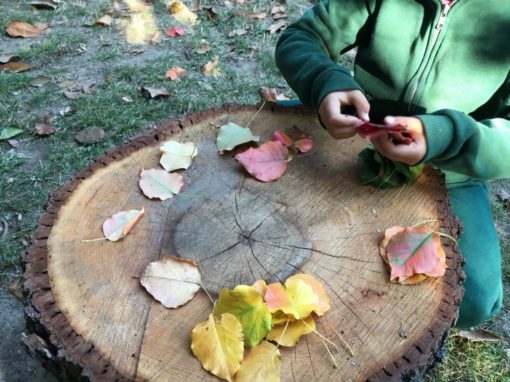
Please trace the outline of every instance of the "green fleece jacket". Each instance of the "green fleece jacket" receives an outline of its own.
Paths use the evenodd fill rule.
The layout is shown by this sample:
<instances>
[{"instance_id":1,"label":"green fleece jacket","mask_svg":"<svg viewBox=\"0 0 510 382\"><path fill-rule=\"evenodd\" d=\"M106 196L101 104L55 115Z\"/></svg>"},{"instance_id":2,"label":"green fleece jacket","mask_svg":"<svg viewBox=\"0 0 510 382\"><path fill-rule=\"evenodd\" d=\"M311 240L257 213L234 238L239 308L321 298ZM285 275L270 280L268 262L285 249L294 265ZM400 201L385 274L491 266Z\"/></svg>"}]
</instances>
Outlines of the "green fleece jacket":
<instances>
[{"instance_id":1,"label":"green fleece jacket","mask_svg":"<svg viewBox=\"0 0 510 382\"><path fill-rule=\"evenodd\" d=\"M276 62L287 81L305 104L318 108L323 98L333 91L361 89L370 101L372 120L380 120L386 115L414 115L423 122L428 146L424 160L449 173L448 179L471 177L484 180L510 177L510 0L457 0L450 6L442 4L440 0L328 0L316 5L283 33L276 47ZM340 55L354 47L358 48L353 75L348 69L337 64Z\"/></svg>"}]
</instances>

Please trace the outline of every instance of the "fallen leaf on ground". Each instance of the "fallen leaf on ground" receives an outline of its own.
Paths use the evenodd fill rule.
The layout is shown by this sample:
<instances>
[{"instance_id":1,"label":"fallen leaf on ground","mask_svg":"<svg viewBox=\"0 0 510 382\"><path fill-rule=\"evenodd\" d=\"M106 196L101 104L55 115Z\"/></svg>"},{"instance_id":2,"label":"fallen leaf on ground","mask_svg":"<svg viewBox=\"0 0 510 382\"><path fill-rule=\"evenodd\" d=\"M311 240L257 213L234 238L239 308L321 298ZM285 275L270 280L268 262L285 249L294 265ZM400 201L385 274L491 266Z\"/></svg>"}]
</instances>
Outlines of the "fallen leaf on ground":
<instances>
[{"instance_id":1,"label":"fallen leaf on ground","mask_svg":"<svg viewBox=\"0 0 510 382\"><path fill-rule=\"evenodd\" d=\"M159 98L168 97L170 94L168 90L166 88L162 87L157 88L155 87L151 87L145 86L141 88L142 92L143 95L147 98L155 99Z\"/></svg>"},{"instance_id":2,"label":"fallen leaf on ground","mask_svg":"<svg viewBox=\"0 0 510 382\"><path fill-rule=\"evenodd\" d=\"M32 1L31 0L30 5L38 9L56 10L54 9L56 9L58 5L56 2L49 0L40 0L38 1Z\"/></svg>"},{"instance_id":3,"label":"fallen leaf on ground","mask_svg":"<svg viewBox=\"0 0 510 382\"><path fill-rule=\"evenodd\" d=\"M314 146L314 141L306 136L303 132L304 137L296 139L296 134L293 134L291 129L289 134L284 133L277 129L273 134L273 138L277 141L281 142L285 146L290 149L294 153L306 153L310 151Z\"/></svg>"},{"instance_id":4,"label":"fallen leaf on ground","mask_svg":"<svg viewBox=\"0 0 510 382\"><path fill-rule=\"evenodd\" d=\"M182 78L186 77L187 73L187 71L179 66L175 66L170 69L165 73L165 77L170 79L173 81L179 82Z\"/></svg>"},{"instance_id":5,"label":"fallen leaf on ground","mask_svg":"<svg viewBox=\"0 0 510 382\"><path fill-rule=\"evenodd\" d=\"M284 173L287 167L288 157L288 149L278 141L271 141L263 144L258 148L251 148L243 152L236 155L235 158L246 170L249 173L258 180L265 182L273 181L280 178Z\"/></svg>"},{"instance_id":6,"label":"fallen leaf on ground","mask_svg":"<svg viewBox=\"0 0 510 382\"><path fill-rule=\"evenodd\" d=\"M175 19L179 22L185 24L191 25L195 25L197 20L197 16L192 12L189 9L186 5L178 0L173 2L170 6L170 12Z\"/></svg>"},{"instance_id":7,"label":"fallen leaf on ground","mask_svg":"<svg viewBox=\"0 0 510 382\"><path fill-rule=\"evenodd\" d=\"M247 34L250 28L248 27L244 27L246 28L240 28L232 30L228 35L229 37L240 36Z\"/></svg>"},{"instance_id":8,"label":"fallen leaf on ground","mask_svg":"<svg viewBox=\"0 0 510 382\"><path fill-rule=\"evenodd\" d=\"M180 192L184 184L184 179L181 174L171 173L161 169L150 169L148 170L142 170L140 176L139 185L145 196L152 199L155 198L163 200L167 200Z\"/></svg>"},{"instance_id":9,"label":"fallen leaf on ground","mask_svg":"<svg viewBox=\"0 0 510 382\"><path fill-rule=\"evenodd\" d=\"M161 40L161 32L157 31L152 35L152 37L150 39L150 43L153 44L158 44Z\"/></svg>"},{"instance_id":10,"label":"fallen leaf on ground","mask_svg":"<svg viewBox=\"0 0 510 382\"><path fill-rule=\"evenodd\" d=\"M73 114L75 111L74 107L70 106L66 106L66 107L60 110L59 113L62 116L67 116Z\"/></svg>"},{"instance_id":11,"label":"fallen leaf on ground","mask_svg":"<svg viewBox=\"0 0 510 382\"><path fill-rule=\"evenodd\" d=\"M274 88L262 87L260 87L259 92L260 95L262 100L268 102L275 102L289 99L290 98L278 92L278 90Z\"/></svg>"},{"instance_id":12,"label":"fallen leaf on ground","mask_svg":"<svg viewBox=\"0 0 510 382\"><path fill-rule=\"evenodd\" d=\"M7 63L11 61L15 61L19 59L20 57L16 55L13 54L11 55L0 54L0 64L4 64Z\"/></svg>"},{"instance_id":13,"label":"fallen leaf on ground","mask_svg":"<svg viewBox=\"0 0 510 382\"><path fill-rule=\"evenodd\" d=\"M202 8L207 14L207 16L209 20L215 20L218 16L220 12L219 11L215 6L205 6Z\"/></svg>"},{"instance_id":14,"label":"fallen leaf on ground","mask_svg":"<svg viewBox=\"0 0 510 382\"><path fill-rule=\"evenodd\" d=\"M110 15L105 15L95 21L95 25L109 27L112 25L113 19Z\"/></svg>"},{"instance_id":15,"label":"fallen leaf on ground","mask_svg":"<svg viewBox=\"0 0 510 382\"><path fill-rule=\"evenodd\" d=\"M270 25L267 30L268 30L270 34L272 34L283 31L284 30L287 28L288 24L286 21L281 20L277 22Z\"/></svg>"},{"instance_id":16,"label":"fallen leaf on ground","mask_svg":"<svg viewBox=\"0 0 510 382\"><path fill-rule=\"evenodd\" d=\"M72 88L76 86L78 83L77 81L67 80L65 81L63 81L56 84L57 87L62 90L67 89L67 90Z\"/></svg>"},{"instance_id":17,"label":"fallen leaf on ground","mask_svg":"<svg viewBox=\"0 0 510 382\"><path fill-rule=\"evenodd\" d=\"M506 203L510 202L510 193L504 189L502 189L496 193L497 198L501 201L505 203Z\"/></svg>"},{"instance_id":18,"label":"fallen leaf on ground","mask_svg":"<svg viewBox=\"0 0 510 382\"><path fill-rule=\"evenodd\" d=\"M11 147L15 148L19 148L21 144L20 143L18 140L14 139L8 139L7 141ZM1 234L0 236L0 241L1 239Z\"/></svg>"},{"instance_id":19,"label":"fallen leaf on ground","mask_svg":"<svg viewBox=\"0 0 510 382\"><path fill-rule=\"evenodd\" d=\"M167 308L175 308L184 304L191 300L200 288L201 282L201 277L197 265L191 260L179 258L171 256L165 256L156 261L150 263L145 269L140 278L140 283L156 300L161 302Z\"/></svg>"},{"instance_id":20,"label":"fallen leaf on ground","mask_svg":"<svg viewBox=\"0 0 510 382\"><path fill-rule=\"evenodd\" d=\"M22 133L24 131L20 129L7 127L2 130L0 134L0 140L6 140L18 135Z\"/></svg>"},{"instance_id":21,"label":"fallen leaf on ground","mask_svg":"<svg viewBox=\"0 0 510 382\"><path fill-rule=\"evenodd\" d=\"M131 103L134 102L131 96L125 96L121 98L123 99L122 100L127 103Z\"/></svg>"},{"instance_id":22,"label":"fallen leaf on ground","mask_svg":"<svg viewBox=\"0 0 510 382\"><path fill-rule=\"evenodd\" d=\"M314 331L316 327L315 322L311 315L301 320L290 321L273 326L273 327L267 337L268 340L277 342L280 346L291 347L295 346L299 341L303 335L305 335Z\"/></svg>"},{"instance_id":23,"label":"fallen leaf on ground","mask_svg":"<svg viewBox=\"0 0 510 382\"><path fill-rule=\"evenodd\" d=\"M15 20L6 25L5 29L8 35L12 37L16 37L31 38L39 36L40 34L48 28L48 24L33 25L21 20Z\"/></svg>"},{"instance_id":24,"label":"fallen leaf on ground","mask_svg":"<svg viewBox=\"0 0 510 382\"><path fill-rule=\"evenodd\" d=\"M235 15L240 17L247 18L255 20L263 20L267 15L267 13L265 12L249 12L238 10L237 10L233 12Z\"/></svg>"},{"instance_id":25,"label":"fallen leaf on ground","mask_svg":"<svg viewBox=\"0 0 510 382\"><path fill-rule=\"evenodd\" d=\"M269 284L264 298L271 313L281 311L286 314L297 320L307 317L314 311L319 310L320 302L319 296L314 292L313 288L302 280L289 278L285 282L285 287L280 283L275 283Z\"/></svg>"},{"instance_id":26,"label":"fallen leaf on ground","mask_svg":"<svg viewBox=\"0 0 510 382\"><path fill-rule=\"evenodd\" d=\"M22 278L18 276L9 286L9 290L11 294L15 296L18 300L23 301L23 291Z\"/></svg>"},{"instance_id":27,"label":"fallen leaf on ground","mask_svg":"<svg viewBox=\"0 0 510 382\"><path fill-rule=\"evenodd\" d=\"M39 123L35 125L35 129L36 133L37 134L41 136L45 136L53 134L57 129L56 127L50 124L44 123Z\"/></svg>"},{"instance_id":28,"label":"fallen leaf on ground","mask_svg":"<svg viewBox=\"0 0 510 382\"><path fill-rule=\"evenodd\" d=\"M218 300L215 302L213 314L217 317L224 313L229 313L235 316L241 323L243 330L245 343L249 348L257 345L264 339L271 329L271 314L261 295L254 289L247 285L239 285L232 290L225 288L221 290Z\"/></svg>"},{"instance_id":29,"label":"fallen leaf on ground","mask_svg":"<svg viewBox=\"0 0 510 382\"><path fill-rule=\"evenodd\" d=\"M219 58L218 56L214 56L212 61L210 61L206 64L205 64L203 68L203 72L206 76L215 78L223 75L223 73L220 67L219 66Z\"/></svg>"},{"instance_id":30,"label":"fallen leaf on ground","mask_svg":"<svg viewBox=\"0 0 510 382\"><path fill-rule=\"evenodd\" d=\"M237 146L251 141L258 142L261 138L258 136L254 136L249 128L242 127L234 123L230 122L226 124L221 126L217 138L217 146L220 153L221 153L225 150L232 150Z\"/></svg>"},{"instance_id":31,"label":"fallen leaf on ground","mask_svg":"<svg viewBox=\"0 0 510 382\"><path fill-rule=\"evenodd\" d=\"M199 153L194 143L190 142L182 143L175 141L170 140L164 143L160 148L160 149L163 154L160 160L160 163L166 171L170 172L179 169L186 169L190 167L192 163L193 158Z\"/></svg>"},{"instance_id":32,"label":"fallen leaf on ground","mask_svg":"<svg viewBox=\"0 0 510 382\"><path fill-rule=\"evenodd\" d=\"M476 329L474 330L461 330L457 333L453 334L453 336L458 337L464 338L471 342L500 342L502 341L500 337L493 333L483 329Z\"/></svg>"},{"instance_id":33,"label":"fallen leaf on ground","mask_svg":"<svg viewBox=\"0 0 510 382\"><path fill-rule=\"evenodd\" d=\"M170 28L165 31L165 34L170 37L182 36L186 35L187 32L186 32L185 28L179 26L175 26Z\"/></svg>"},{"instance_id":34,"label":"fallen leaf on ground","mask_svg":"<svg viewBox=\"0 0 510 382\"><path fill-rule=\"evenodd\" d=\"M141 210L135 210L123 211L115 214L110 218L103 223L103 231L105 238L111 241L117 241L125 237L130 231L133 227L140 219L145 211L143 207Z\"/></svg>"},{"instance_id":35,"label":"fallen leaf on ground","mask_svg":"<svg viewBox=\"0 0 510 382\"><path fill-rule=\"evenodd\" d=\"M200 362L204 368L218 377L232 382L234 374L239 370L241 360L243 359L244 347L242 328L241 324L236 317L228 313L224 313L220 318L214 318L213 314L209 314L209 319L197 325L192 331L191 348L194 355Z\"/></svg>"},{"instance_id":36,"label":"fallen leaf on ground","mask_svg":"<svg viewBox=\"0 0 510 382\"><path fill-rule=\"evenodd\" d=\"M379 245L379 251L382 258L388 266L391 274L389 281L404 284L415 284L421 282L427 277L439 277L444 275L446 268L446 255L441 245L440 239L440 235L432 229L426 226L404 227L397 226L386 229L385 234Z\"/></svg>"},{"instance_id":37,"label":"fallen leaf on ground","mask_svg":"<svg viewBox=\"0 0 510 382\"><path fill-rule=\"evenodd\" d=\"M210 51L211 49L209 42L203 39L200 42L200 46L194 51L199 54L204 54Z\"/></svg>"},{"instance_id":38,"label":"fallen leaf on ground","mask_svg":"<svg viewBox=\"0 0 510 382\"><path fill-rule=\"evenodd\" d=\"M66 98L73 100L79 99L85 96L85 94L80 91L64 91L63 93Z\"/></svg>"},{"instance_id":39,"label":"fallen leaf on ground","mask_svg":"<svg viewBox=\"0 0 510 382\"><path fill-rule=\"evenodd\" d=\"M96 127L89 127L80 131L74 136L75 140L84 145L97 143L103 140L105 136L105 133L103 129Z\"/></svg>"},{"instance_id":40,"label":"fallen leaf on ground","mask_svg":"<svg viewBox=\"0 0 510 382\"><path fill-rule=\"evenodd\" d=\"M51 78L46 76L40 75L39 75L30 82L30 86L37 87L41 87L45 85L49 82L50 82Z\"/></svg>"},{"instance_id":41,"label":"fallen leaf on ground","mask_svg":"<svg viewBox=\"0 0 510 382\"><path fill-rule=\"evenodd\" d=\"M281 5L276 5L271 8L271 15L274 21L279 20L285 18L287 18L287 13L286 15L285 7Z\"/></svg>"},{"instance_id":42,"label":"fallen leaf on ground","mask_svg":"<svg viewBox=\"0 0 510 382\"><path fill-rule=\"evenodd\" d=\"M303 273L298 273L288 278L287 280L300 280L304 282L312 288L314 293L318 296L319 300L319 307L313 311L319 316L323 315L331 308L330 304L329 299L322 284L314 277L311 275Z\"/></svg>"},{"instance_id":43,"label":"fallen leaf on ground","mask_svg":"<svg viewBox=\"0 0 510 382\"><path fill-rule=\"evenodd\" d=\"M266 341L251 350L247 357L242 361L241 366L235 377L235 382L280 382L281 358L280 353L276 346Z\"/></svg>"},{"instance_id":44,"label":"fallen leaf on ground","mask_svg":"<svg viewBox=\"0 0 510 382\"><path fill-rule=\"evenodd\" d=\"M22 72L28 70L32 68L32 66L28 64L20 62L14 62L12 61L4 64L0 64L0 71L4 71L16 73Z\"/></svg>"},{"instance_id":45,"label":"fallen leaf on ground","mask_svg":"<svg viewBox=\"0 0 510 382\"><path fill-rule=\"evenodd\" d=\"M136 45L144 45L149 43L157 31L157 21L150 7L146 7L144 10L130 15L129 22L124 24L124 30L127 42Z\"/></svg>"}]
</instances>

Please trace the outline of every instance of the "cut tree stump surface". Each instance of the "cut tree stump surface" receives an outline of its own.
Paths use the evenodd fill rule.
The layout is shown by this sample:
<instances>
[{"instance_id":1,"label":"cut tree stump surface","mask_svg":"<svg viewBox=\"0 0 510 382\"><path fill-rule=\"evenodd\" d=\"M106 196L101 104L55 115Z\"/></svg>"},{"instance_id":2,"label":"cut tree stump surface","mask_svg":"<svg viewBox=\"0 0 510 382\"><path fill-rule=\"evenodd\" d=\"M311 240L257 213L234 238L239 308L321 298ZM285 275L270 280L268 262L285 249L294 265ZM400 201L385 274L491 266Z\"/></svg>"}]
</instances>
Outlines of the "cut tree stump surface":
<instances>
[{"instance_id":1,"label":"cut tree stump surface","mask_svg":"<svg viewBox=\"0 0 510 382\"><path fill-rule=\"evenodd\" d=\"M378 253L377 245L385 228L396 225L411 225L437 219L436 229L458 238L459 228L452 216L443 181L439 173L429 169L415 184L387 190L362 185L357 175L357 153L368 144L358 137L340 141L333 140L318 124L314 113L308 110L265 107L249 127L265 141L270 139L273 131L297 126L311 135L316 144L311 154L294 157L282 179L269 183L258 182L244 172L231 153L218 154L215 142L219 126L230 121L244 126L254 114L255 107L231 107L189 115L138 138L120 149L112 149L53 194L36 230L32 247L22 255L26 264L25 287L31 306L26 309L32 329L47 343L46 361L65 379L76 379L80 374L93 380L201 381L217 379L203 370L190 351L190 333L196 324L206 319L213 306L202 290L187 304L177 309L167 309L150 297L140 285L138 278L149 263L166 254L192 259L199 264L205 287L215 296L222 288L251 283L260 278L270 281L284 280L296 272L310 273L323 283L331 301L331 310L318 320L318 331L339 345L339 351L332 350L339 367L335 369L319 337L313 334L305 336L295 348L282 349L281 381L345 381L397 379L424 371L434 360L434 355L455 319L462 292L460 256L452 241L441 239L447 253L447 271L444 277L409 286L390 284L388 273ZM183 172L185 185L180 195L166 201L150 200L143 196L138 186L139 170L159 167L160 144L169 139L197 144L198 153L191 168ZM118 242L82 240L102 237L102 223L116 212L145 207L146 213L126 238ZM337 335L342 336L352 349L351 356Z\"/></svg>"}]
</instances>

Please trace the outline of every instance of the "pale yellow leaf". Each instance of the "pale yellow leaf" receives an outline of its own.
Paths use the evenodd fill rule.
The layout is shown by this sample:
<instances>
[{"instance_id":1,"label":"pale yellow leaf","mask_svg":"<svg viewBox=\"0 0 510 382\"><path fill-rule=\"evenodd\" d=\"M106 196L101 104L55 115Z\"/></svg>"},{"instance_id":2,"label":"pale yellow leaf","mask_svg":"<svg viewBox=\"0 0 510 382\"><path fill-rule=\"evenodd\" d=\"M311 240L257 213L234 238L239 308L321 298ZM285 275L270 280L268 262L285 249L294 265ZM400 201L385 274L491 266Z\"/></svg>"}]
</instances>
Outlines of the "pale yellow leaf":
<instances>
[{"instance_id":1,"label":"pale yellow leaf","mask_svg":"<svg viewBox=\"0 0 510 382\"><path fill-rule=\"evenodd\" d=\"M248 355L243 361L239 370L235 376L235 382L279 382L280 380L281 359L279 350L272 344L266 341L253 348Z\"/></svg>"},{"instance_id":2,"label":"pale yellow leaf","mask_svg":"<svg viewBox=\"0 0 510 382\"><path fill-rule=\"evenodd\" d=\"M170 8L170 12L178 22L189 25L195 25L197 20L197 16L184 4L178 0L171 3Z\"/></svg>"},{"instance_id":3,"label":"pale yellow leaf","mask_svg":"<svg viewBox=\"0 0 510 382\"><path fill-rule=\"evenodd\" d=\"M275 324L266 339L277 342L281 346L290 347L295 346L303 335L313 332L315 329L315 321L311 315L306 318L301 320L290 321L287 325L287 322L276 325Z\"/></svg>"},{"instance_id":4,"label":"pale yellow leaf","mask_svg":"<svg viewBox=\"0 0 510 382\"><path fill-rule=\"evenodd\" d=\"M169 172L174 170L181 169L186 169L190 167L193 159L198 153L197 149L194 143L190 142L185 143L181 143L176 141L166 141L160 148L163 154L160 160L160 164Z\"/></svg>"}]
</instances>

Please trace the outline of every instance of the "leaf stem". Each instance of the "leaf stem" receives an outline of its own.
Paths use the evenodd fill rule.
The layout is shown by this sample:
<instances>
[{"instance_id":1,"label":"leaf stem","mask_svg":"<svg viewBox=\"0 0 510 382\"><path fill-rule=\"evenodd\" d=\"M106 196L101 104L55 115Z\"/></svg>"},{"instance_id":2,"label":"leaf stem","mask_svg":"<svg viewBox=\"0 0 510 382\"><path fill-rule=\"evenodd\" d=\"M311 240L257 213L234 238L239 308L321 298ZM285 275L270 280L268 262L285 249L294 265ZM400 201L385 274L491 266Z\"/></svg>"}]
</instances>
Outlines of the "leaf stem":
<instances>
[{"instance_id":1,"label":"leaf stem","mask_svg":"<svg viewBox=\"0 0 510 382\"><path fill-rule=\"evenodd\" d=\"M212 297L208 291L202 283L200 283L200 285L203 289L208 297L212 305L214 306L214 301Z\"/></svg>"},{"instance_id":2,"label":"leaf stem","mask_svg":"<svg viewBox=\"0 0 510 382\"><path fill-rule=\"evenodd\" d=\"M329 348L323 338L322 337L320 338L328 353L333 363L335 369L338 369L338 365L334 357L329 349Z\"/></svg>"},{"instance_id":3,"label":"leaf stem","mask_svg":"<svg viewBox=\"0 0 510 382\"><path fill-rule=\"evenodd\" d=\"M281 341L288 327L289 323L289 321L291 320L287 319L284 329L281 334L279 340L278 338L277 345L275 351L277 351L280 345L280 341Z\"/></svg>"},{"instance_id":4,"label":"leaf stem","mask_svg":"<svg viewBox=\"0 0 510 382\"><path fill-rule=\"evenodd\" d=\"M337 345L333 342L321 334L315 329L309 325L302 319L301 318L301 322L311 330L322 339L326 341L332 345L338 352L339 350L339 349Z\"/></svg>"},{"instance_id":5,"label":"leaf stem","mask_svg":"<svg viewBox=\"0 0 510 382\"><path fill-rule=\"evenodd\" d=\"M410 227L415 227L425 225L430 223L434 223L438 221L437 219L433 219L429 220L426 220L422 222L416 224Z\"/></svg>"},{"instance_id":6,"label":"leaf stem","mask_svg":"<svg viewBox=\"0 0 510 382\"><path fill-rule=\"evenodd\" d=\"M86 239L80 241L83 243L93 242L107 240L107 238L105 237L101 238L91 239Z\"/></svg>"},{"instance_id":7,"label":"leaf stem","mask_svg":"<svg viewBox=\"0 0 510 382\"><path fill-rule=\"evenodd\" d=\"M352 349L349 345L344 339L333 326L330 325L330 327L337 336L342 342L347 349L352 358L353 356L354 358L354 353Z\"/></svg>"},{"instance_id":8,"label":"leaf stem","mask_svg":"<svg viewBox=\"0 0 510 382\"><path fill-rule=\"evenodd\" d=\"M248 122L245 127L248 128L250 125L258 115L264 106L265 106L266 102L267 101L263 101L262 105L260 107L254 114Z\"/></svg>"},{"instance_id":9,"label":"leaf stem","mask_svg":"<svg viewBox=\"0 0 510 382\"><path fill-rule=\"evenodd\" d=\"M449 235L445 233L441 232L437 231L439 232L434 232L437 233L439 236L447 238L451 240L457 245L458 245L458 241L456 239Z\"/></svg>"}]
</instances>

